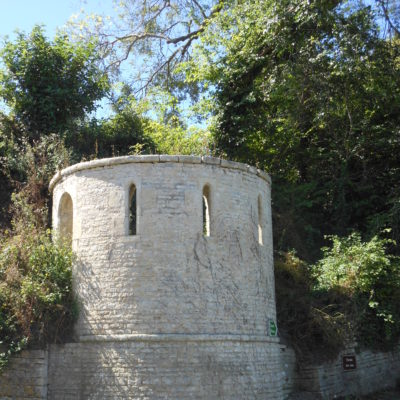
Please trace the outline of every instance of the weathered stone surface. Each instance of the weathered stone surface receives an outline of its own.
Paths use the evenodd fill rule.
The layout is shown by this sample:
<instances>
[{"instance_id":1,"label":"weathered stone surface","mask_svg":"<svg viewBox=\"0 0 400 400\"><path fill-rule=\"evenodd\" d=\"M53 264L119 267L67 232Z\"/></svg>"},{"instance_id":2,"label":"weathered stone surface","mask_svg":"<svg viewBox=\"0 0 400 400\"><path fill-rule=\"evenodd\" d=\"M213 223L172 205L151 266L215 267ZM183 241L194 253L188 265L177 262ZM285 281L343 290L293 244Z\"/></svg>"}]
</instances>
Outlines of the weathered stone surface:
<instances>
[{"instance_id":1,"label":"weathered stone surface","mask_svg":"<svg viewBox=\"0 0 400 400\"><path fill-rule=\"evenodd\" d=\"M278 372L280 368L280 349L276 344L271 346L267 343L226 341L218 342L187 343L173 342L134 342L128 341L123 343L83 343L52 347L50 351L49 398L53 400L62 399L68 394L68 398L81 399L194 399L215 400L224 399L228 400L261 399L283 399L282 374Z\"/></svg>"},{"instance_id":2,"label":"weathered stone surface","mask_svg":"<svg viewBox=\"0 0 400 400\"><path fill-rule=\"evenodd\" d=\"M67 387L78 387L71 395L89 399L92 392L103 398L119 396L130 398L169 398L281 398L282 386L276 378L280 347L277 338L268 338L268 319L276 320L272 251L272 233L270 203L270 185L257 175L257 170L242 164L220 166L222 160L211 157L169 156L161 155L101 160L72 167L58 175L52 183L54 190L53 226L61 231L60 199L66 192L71 196L73 204L73 247L78 257L74 270L74 286L81 304L76 333L82 344L67 346L67 355L58 356L56 350L52 351L50 390L51 398L59 398ZM129 235L129 193L132 185L136 187L137 215L137 235ZM203 189L206 184L209 188L210 237L203 236ZM98 369L104 379L112 379L113 374L120 374L123 384L107 394L95 391L110 390L98 384ZM61 378L73 369L76 359L81 360L76 375L69 373L70 378ZM263 213L258 217L258 197L262 201ZM263 245L259 243L258 224L262 227ZM135 388L130 395L124 389L130 387ZM267 366L271 365L271 373L264 374ZM82 378L87 384L82 390Z\"/></svg>"},{"instance_id":3,"label":"weathered stone surface","mask_svg":"<svg viewBox=\"0 0 400 400\"><path fill-rule=\"evenodd\" d=\"M11 362L0 376L0 399L29 399L36 400L47 399L47 385L48 355L46 351L38 350L31 350L29 351L23 351L12 358Z\"/></svg>"},{"instance_id":4,"label":"weathered stone surface","mask_svg":"<svg viewBox=\"0 0 400 400\"><path fill-rule=\"evenodd\" d=\"M202 156L202 163L213 165L220 165L221 163L221 159L219 158L207 156Z\"/></svg>"},{"instance_id":5,"label":"weathered stone surface","mask_svg":"<svg viewBox=\"0 0 400 400\"><path fill-rule=\"evenodd\" d=\"M15 357L0 378L0 399L161 399L268 399L319 399L328 400L344 396L365 394L395 386L400 372L400 352L396 351L387 353L363 351L356 354L357 370L343 371L340 357L334 362L313 366L297 365L293 350L277 343L277 339L246 336L221 335L166 335L147 335L87 336L83 342L63 345L51 345L48 351L25 351ZM343 354L355 353L353 348L345 350Z\"/></svg>"},{"instance_id":6,"label":"weathered stone surface","mask_svg":"<svg viewBox=\"0 0 400 400\"><path fill-rule=\"evenodd\" d=\"M323 400L327 400L355 395L365 395L377 391L394 387L398 384L400 373L400 352L398 349L391 352L375 352L368 350L358 351L354 348L348 348L341 352L335 361L326 363L319 365L307 366L300 368L297 380L297 386L308 393L317 396ZM343 370L342 359L343 355L354 355L356 358L356 368L352 370Z\"/></svg>"},{"instance_id":7,"label":"weathered stone surface","mask_svg":"<svg viewBox=\"0 0 400 400\"><path fill-rule=\"evenodd\" d=\"M73 245L79 260L74 269L75 289L81 301L81 315L76 330L78 336L88 335L173 333L202 334L267 335L267 323L270 318L276 320L275 309L270 201L270 186L257 176L257 170L246 171L221 167L211 158L212 164L196 164L177 162L169 156L162 159L169 162L151 163L125 163L86 169L77 169L57 183L54 189L54 226L60 228L60 199L65 192L69 193L73 203ZM128 192L133 183L137 190L137 236L128 236L129 213ZM210 237L203 237L202 197L203 188L206 183L210 188ZM258 244L258 196L261 196L263 209L261 225L264 245Z\"/></svg>"},{"instance_id":8,"label":"weathered stone surface","mask_svg":"<svg viewBox=\"0 0 400 400\"><path fill-rule=\"evenodd\" d=\"M225 168L237 169L253 173L257 175L271 184L271 180L268 174L262 171L254 169L246 164L225 160L218 158L206 156L176 155L134 155L130 156L126 156L103 159L89 161L80 163L69 167L57 172L51 181L49 187L51 192L58 181L59 182L62 178L75 173L79 171L125 164L152 162L150 163L167 162L172 162L194 164L198 164L203 163L213 165L220 165Z\"/></svg>"},{"instance_id":9,"label":"weathered stone surface","mask_svg":"<svg viewBox=\"0 0 400 400\"><path fill-rule=\"evenodd\" d=\"M177 155L160 155L160 162L179 162L179 156Z\"/></svg>"}]
</instances>

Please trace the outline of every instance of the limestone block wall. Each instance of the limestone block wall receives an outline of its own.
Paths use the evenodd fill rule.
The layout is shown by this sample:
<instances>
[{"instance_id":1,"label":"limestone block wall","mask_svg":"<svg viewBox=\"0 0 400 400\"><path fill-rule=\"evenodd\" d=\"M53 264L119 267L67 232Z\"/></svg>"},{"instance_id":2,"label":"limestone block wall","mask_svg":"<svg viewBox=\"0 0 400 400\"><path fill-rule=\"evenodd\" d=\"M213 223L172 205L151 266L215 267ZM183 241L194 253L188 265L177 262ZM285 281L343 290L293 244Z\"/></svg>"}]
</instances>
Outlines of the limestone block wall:
<instances>
[{"instance_id":1,"label":"limestone block wall","mask_svg":"<svg viewBox=\"0 0 400 400\"><path fill-rule=\"evenodd\" d=\"M230 341L218 337L210 338L205 336L201 339L173 338L142 337L135 340L106 341L102 340L60 345L51 345L47 351L29 350L14 357L10 364L0 377L0 399L7 399L63 400L104 399L244 399L277 399L281 400L298 398L297 393L307 393L309 398L327 400L353 395L361 395L396 386L400 373L400 351L380 352L363 351L356 354L357 370L343 371L341 360L343 354L354 354L354 349L346 349L335 362L306 366L297 364L293 349L272 342L253 342L247 339Z\"/></svg>"},{"instance_id":2,"label":"limestone block wall","mask_svg":"<svg viewBox=\"0 0 400 400\"><path fill-rule=\"evenodd\" d=\"M39 350L34 350L26 351L26 350L14 356L3 373L0 376L0 399L27 399L36 400L47 399L47 388L48 382L47 378L48 362L47 351Z\"/></svg>"},{"instance_id":3,"label":"limestone block wall","mask_svg":"<svg viewBox=\"0 0 400 400\"><path fill-rule=\"evenodd\" d=\"M270 399L275 400L284 398L284 391L282 385L282 374L280 370L280 346L267 345L263 342L203 340L203 341L130 341L116 342L91 342L58 346L50 349L50 363L52 367L49 371L49 399L55 400L62 399L166 399L181 400L192 399L239 400Z\"/></svg>"},{"instance_id":4,"label":"limestone block wall","mask_svg":"<svg viewBox=\"0 0 400 400\"><path fill-rule=\"evenodd\" d=\"M226 334L267 336L268 319L276 319L274 289L269 177L265 174L244 165L210 158L167 156L127 157L84 163L65 170L54 181L53 226L62 230L64 215L59 209L66 193L71 197L73 206L73 247L79 259L74 271L75 289L81 302L80 318L76 331L78 336L142 334ZM133 184L137 189L137 235L128 235L129 213L129 190ZM203 235L203 187L209 187L210 236ZM260 224L262 233L261 239L258 230Z\"/></svg>"},{"instance_id":5,"label":"limestone block wall","mask_svg":"<svg viewBox=\"0 0 400 400\"><path fill-rule=\"evenodd\" d=\"M62 236L70 234L77 261L74 267L74 288L80 302L80 316L76 328L77 343L50 349L49 397L53 399L79 398L186 399L259 399L282 400L284 393L280 358L281 350L278 338L269 336L269 321L276 321L272 247L270 180L267 174L246 165L209 157L173 156L131 156L83 163L63 170L52 180L53 198L53 225Z\"/></svg>"},{"instance_id":6,"label":"limestone block wall","mask_svg":"<svg viewBox=\"0 0 400 400\"><path fill-rule=\"evenodd\" d=\"M364 350L360 352L356 352L355 348L347 348L339 355L335 361L318 365L303 366L298 369L298 375L295 379L297 388L312 394L318 399L326 400L353 395L364 395L381 390L394 387L399 384L400 374L400 350L398 349L391 352L373 352L369 350ZM341 358L345 355L354 355L356 358L356 369L344 371Z\"/></svg>"}]
</instances>

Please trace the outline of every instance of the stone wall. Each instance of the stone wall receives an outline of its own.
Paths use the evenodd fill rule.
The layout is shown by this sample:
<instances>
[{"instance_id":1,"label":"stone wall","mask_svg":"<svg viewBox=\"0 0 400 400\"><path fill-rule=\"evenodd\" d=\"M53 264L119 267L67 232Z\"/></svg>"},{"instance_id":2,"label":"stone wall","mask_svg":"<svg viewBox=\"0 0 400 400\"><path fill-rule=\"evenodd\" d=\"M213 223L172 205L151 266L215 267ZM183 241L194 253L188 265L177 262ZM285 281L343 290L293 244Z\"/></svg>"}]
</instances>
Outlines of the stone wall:
<instances>
[{"instance_id":1,"label":"stone wall","mask_svg":"<svg viewBox=\"0 0 400 400\"><path fill-rule=\"evenodd\" d=\"M213 158L157 156L125 157L80 164L64 171L54 187L53 225L62 232L59 204L66 192L71 196L73 205L73 246L79 260L74 269L75 290L81 302L80 318L76 331L78 336L142 334L164 333L254 335L264 338L268 335L268 320L276 320L272 248L272 233L270 195L270 184L266 175L242 164L225 162ZM133 183L137 189L137 235L128 235L129 192ZM203 236L202 197L205 184L210 188L210 237ZM262 221L258 221L258 197L263 205ZM263 245L259 243L258 222L261 222Z\"/></svg>"},{"instance_id":2,"label":"stone wall","mask_svg":"<svg viewBox=\"0 0 400 400\"><path fill-rule=\"evenodd\" d=\"M367 350L360 352L356 352L354 348L348 348L342 352L334 362L326 363L315 366L306 366L298 367L298 375L295 379L294 385L297 385L298 389L312 394L318 399L328 400L351 395L364 395L372 392L394 387L400 383L400 349L392 352L374 352ZM355 356L356 362L356 368L348 371L343 369L343 356L350 355Z\"/></svg>"},{"instance_id":3,"label":"stone wall","mask_svg":"<svg viewBox=\"0 0 400 400\"><path fill-rule=\"evenodd\" d=\"M53 188L53 226L61 233L65 232L66 215L72 215L72 241L77 260L74 270L74 288L80 302L80 316L76 328L77 345L67 346L65 352L58 355L54 348L50 353L51 364L49 394L51 398L62 398L66 387L73 398L90 398L91 394L104 398L171 398L282 399L282 389L280 375L280 346L277 338L270 337L269 324L276 319L273 263L270 182L268 175L252 167L210 157L174 156L130 156L84 163L68 168L55 177L51 184ZM131 209L130 200L134 191L136 196L135 217L136 222L135 235L130 232ZM71 198L72 214L65 206L65 198ZM70 373L76 359L81 360L75 374ZM204 220L208 227L204 233Z\"/></svg>"},{"instance_id":4,"label":"stone wall","mask_svg":"<svg viewBox=\"0 0 400 400\"><path fill-rule=\"evenodd\" d=\"M108 341L104 338L93 341L50 346L48 351L25 351L15 357L0 378L0 399L7 399L67 400L102 399L205 399L209 400L230 399L256 399L281 400L293 397L299 392L309 394L303 398L330 400L344 396L365 394L395 386L400 376L400 351L386 353L366 351L356 354L357 368L351 371L342 371L342 354L355 354L353 349L346 349L336 361L316 366L298 366L293 350L271 338L266 342L261 342L249 337L238 338L197 336L189 340L187 336L163 338L156 335L151 337L121 338L117 341Z\"/></svg>"},{"instance_id":5,"label":"stone wall","mask_svg":"<svg viewBox=\"0 0 400 400\"><path fill-rule=\"evenodd\" d=\"M47 388L48 382L47 378L48 368L48 355L47 351L37 350L32 350L28 351L24 351L14 356L3 373L0 376L0 399L30 399L32 400L47 399Z\"/></svg>"},{"instance_id":6,"label":"stone wall","mask_svg":"<svg viewBox=\"0 0 400 400\"><path fill-rule=\"evenodd\" d=\"M224 399L228 400L263 399L277 400L283 398L283 392L280 368L280 347L275 343L255 342L250 340L230 341L225 338L219 340L202 337L192 341L160 338L149 340L110 342L90 342L52 347L50 351L49 399L180 399Z\"/></svg>"}]
</instances>

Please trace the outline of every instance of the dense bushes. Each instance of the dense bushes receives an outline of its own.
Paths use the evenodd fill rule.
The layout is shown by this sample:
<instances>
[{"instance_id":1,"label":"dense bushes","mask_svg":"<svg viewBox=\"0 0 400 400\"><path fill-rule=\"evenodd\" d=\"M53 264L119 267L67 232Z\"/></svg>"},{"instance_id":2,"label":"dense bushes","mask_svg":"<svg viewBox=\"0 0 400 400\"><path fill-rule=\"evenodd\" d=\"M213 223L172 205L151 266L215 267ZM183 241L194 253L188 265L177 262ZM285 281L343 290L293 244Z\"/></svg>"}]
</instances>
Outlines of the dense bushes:
<instances>
[{"instance_id":1,"label":"dense bushes","mask_svg":"<svg viewBox=\"0 0 400 400\"><path fill-rule=\"evenodd\" d=\"M275 265L278 316L281 332L295 348L301 359L311 361L334 357L346 342L355 340L360 346L381 349L390 349L397 343L400 337L400 258L386 254L388 246L393 245L393 241L375 236L371 240L363 242L359 234L355 233L343 239L332 235L332 247L323 248L323 258L313 266L307 265L291 253L282 253L277 257Z\"/></svg>"},{"instance_id":2,"label":"dense bushes","mask_svg":"<svg viewBox=\"0 0 400 400\"><path fill-rule=\"evenodd\" d=\"M363 345L385 347L396 342L400 335L400 258L387 254L387 246L393 244L392 240L384 239L374 236L369 242L363 242L359 234L353 234L346 238L331 237L332 247L323 249L324 257L312 268L317 280L316 290L325 291L340 289L352 298L357 308L357 314L352 317L358 339Z\"/></svg>"},{"instance_id":3,"label":"dense bushes","mask_svg":"<svg viewBox=\"0 0 400 400\"><path fill-rule=\"evenodd\" d=\"M334 358L344 345L347 333L347 322L342 307L350 303L348 296L343 296L340 292L332 291L323 296L316 294L314 290L315 281L310 272L310 267L293 253L288 252L275 255L275 270L278 325L282 339L295 349L298 359L304 361L312 363Z\"/></svg>"},{"instance_id":4,"label":"dense bushes","mask_svg":"<svg viewBox=\"0 0 400 400\"><path fill-rule=\"evenodd\" d=\"M53 242L49 231L43 231L17 222L12 232L7 232L0 240L0 336L1 340L0 369L11 354L25 345L38 346L51 342L56 342L64 340L71 334L72 324L77 312L76 306L72 292L72 274L71 267L73 259L72 251L68 243Z\"/></svg>"},{"instance_id":5,"label":"dense bushes","mask_svg":"<svg viewBox=\"0 0 400 400\"><path fill-rule=\"evenodd\" d=\"M49 203L48 188L49 181L57 168L68 164L70 156L61 139L56 135L48 135L40 138L32 144L23 138L17 140L11 136L7 141L7 156L1 160L2 171L14 188L9 215L13 219L8 229L0 232L0 368L4 366L11 355L25 346L42 346L50 342L64 341L71 334L73 322L77 312L72 292L72 281L71 268L73 256L70 244L53 241L50 232L47 228L49 219L48 210Z\"/></svg>"}]
</instances>

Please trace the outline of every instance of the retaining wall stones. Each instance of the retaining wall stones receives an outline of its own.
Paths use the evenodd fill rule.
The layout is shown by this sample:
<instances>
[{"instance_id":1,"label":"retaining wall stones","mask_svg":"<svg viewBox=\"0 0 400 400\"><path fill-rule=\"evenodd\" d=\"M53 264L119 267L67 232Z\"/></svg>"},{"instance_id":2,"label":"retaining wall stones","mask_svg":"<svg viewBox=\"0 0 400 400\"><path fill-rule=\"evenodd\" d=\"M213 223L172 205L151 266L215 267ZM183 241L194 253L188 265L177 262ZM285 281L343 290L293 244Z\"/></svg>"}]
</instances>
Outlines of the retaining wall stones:
<instances>
[{"instance_id":1,"label":"retaining wall stones","mask_svg":"<svg viewBox=\"0 0 400 400\"><path fill-rule=\"evenodd\" d=\"M8 400L9 399L25 399L36 400L47 399L47 392L48 382L47 378L48 368L48 355L47 351L39 350L26 350L14 356L7 366L5 370L0 376L0 399Z\"/></svg>"},{"instance_id":2,"label":"retaining wall stones","mask_svg":"<svg viewBox=\"0 0 400 400\"><path fill-rule=\"evenodd\" d=\"M348 348L342 352L335 361L318 365L303 366L297 369L298 373L294 383L298 389L306 392L312 394L314 398L326 400L353 395L365 395L377 391L383 390L394 387L400 383L400 349L390 352L374 352L367 350L356 352L354 348ZM344 370L343 365L343 357L349 355L355 357L356 365L356 369Z\"/></svg>"},{"instance_id":3,"label":"retaining wall stones","mask_svg":"<svg viewBox=\"0 0 400 400\"><path fill-rule=\"evenodd\" d=\"M342 358L344 354L355 354L353 349L348 349L341 354L336 361L315 366L301 366L296 363L294 351L286 346L277 344L272 337L269 343L255 342L247 338L230 342L227 338L215 338L197 337L190 341L183 337L160 338L156 336L114 341L101 340L50 346L48 351L24 351L15 357L0 378L0 399L60 399L64 400L87 399L245 399L292 399L301 398L327 400L353 395L361 395L396 386L400 375L400 350L385 353L365 351L356 354L357 369L349 371L343 371ZM296 393L302 393L300 398Z\"/></svg>"}]
</instances>

